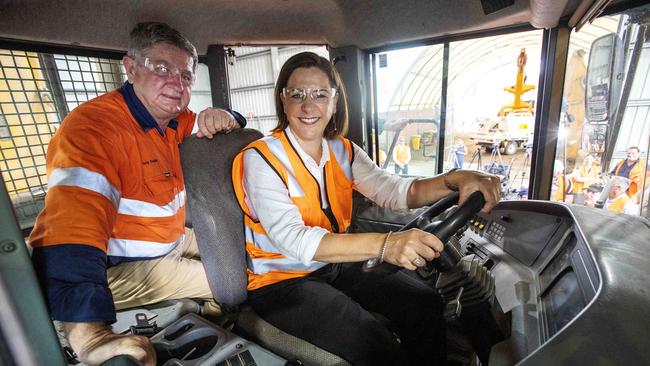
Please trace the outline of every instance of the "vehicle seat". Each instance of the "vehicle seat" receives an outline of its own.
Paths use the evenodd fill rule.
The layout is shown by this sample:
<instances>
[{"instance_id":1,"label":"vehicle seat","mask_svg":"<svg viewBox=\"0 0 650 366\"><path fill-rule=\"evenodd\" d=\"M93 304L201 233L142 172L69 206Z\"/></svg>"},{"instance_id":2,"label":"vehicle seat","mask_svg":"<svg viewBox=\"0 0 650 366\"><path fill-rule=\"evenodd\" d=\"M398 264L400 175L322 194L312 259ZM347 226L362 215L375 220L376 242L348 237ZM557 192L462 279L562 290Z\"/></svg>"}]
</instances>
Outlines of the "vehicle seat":
<instances>
[{"instance_id":1,"label":"vehicle seat","mask_svg":"<svg viewBox=\"0 0 650 366\"><path fill-rule=\"evenodd\" d=\"M242 335L288 360L299 359L304 365L350 365L339 357L280 330L262 319L245 303L247 296L247 280L243 214L235 197L231 175L232 160L239 151L249 143L264 136L258 131L250 129L238 129L228 134L217 134L211 139L192 136L185 140L181 146L181 157L187 195L187 207L196 236L198 245L213 295L224 307L240 306L241 310L234 330Z\"/></svg>"}]
</instances>

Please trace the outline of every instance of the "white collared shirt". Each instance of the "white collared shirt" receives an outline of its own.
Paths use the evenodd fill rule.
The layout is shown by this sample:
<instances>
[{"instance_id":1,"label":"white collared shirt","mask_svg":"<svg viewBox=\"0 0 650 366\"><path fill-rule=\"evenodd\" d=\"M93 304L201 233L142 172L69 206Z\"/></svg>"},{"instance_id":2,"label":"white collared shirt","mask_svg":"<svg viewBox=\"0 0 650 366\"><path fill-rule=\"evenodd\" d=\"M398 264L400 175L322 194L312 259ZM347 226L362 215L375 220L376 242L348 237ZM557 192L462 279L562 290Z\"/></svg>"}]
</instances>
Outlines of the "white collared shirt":
<instances>
[{"instance_id":1,"label":"white collared shirt","mask_svg":"<svg viewBox=\"0 0 650 366\"><path fill-rule=\"evenodd\" d=\"M247 203L253 210L265 229L268 236L283 255L298 260L307 265L311 263L322 237L329 233L325 228L306 226L297 207L292 202L285 184L257 151L250 149L244 153L244 187L247 197ZM379 205L396 210L407 210L407 195L411 184L417 178L404 178L386 171L378 167L360 147L352 143L354 159L352 166L353 183L356 190ZM300 146L288 126L285 132L308 170L318 182L322 195L322 208L328 207L323 178L323 168L330 157L328 142L323 138L322 156L318 164Z\"/></svg>"}]
</instances>

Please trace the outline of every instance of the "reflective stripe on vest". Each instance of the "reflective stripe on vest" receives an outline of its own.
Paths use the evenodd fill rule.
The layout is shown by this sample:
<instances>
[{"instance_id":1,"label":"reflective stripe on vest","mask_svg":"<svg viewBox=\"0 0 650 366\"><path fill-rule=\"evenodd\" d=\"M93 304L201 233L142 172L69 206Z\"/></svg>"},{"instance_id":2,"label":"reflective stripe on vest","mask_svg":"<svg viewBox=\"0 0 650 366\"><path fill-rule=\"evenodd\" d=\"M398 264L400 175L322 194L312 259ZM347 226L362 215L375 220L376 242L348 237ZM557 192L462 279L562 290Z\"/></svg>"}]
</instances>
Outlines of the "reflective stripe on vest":
<instances>
[{"instance_id":1,"label":"reflective stripe on vest","mask_svg":"<svg viewBox=\"0 0 650 366\"><path fill-rule=\"evenodd\" d=\"M48 188L59 186L74 186L90 190L100 194L112 203L117 208L120 200L121 194L108 180L104 175L81 167L76 168L60 168L53 170L48 179Z\"/></svg>"},{"instance_id":2,"label":"reflective stripe on vest","mask_svg":"<svg viewBox=\"0 0 650 366\"><path fill-rule=\"evenodd\" d=\"M351 161L350 154L348 150L349 145L344 144L342 140L331 140L328 145L339 165L343 170L348 180L352 181L353 177L352 178Z\"/></svg>"},{"instance_id":3,"label":"reflective stripe on vest","mask_svg":"<svg viewBox=\"0 0 650 366\"><path fill-rule=\"evenodd\" d=\"M160 206L149 202L131 199L123 198L119 201L118 213L121 214L134 216L157 217L170 217L176 215L185 204L186 196L185 189L177 194L170 202L164 205Z\"/></svg>"},{"instance_id":4,"label":"reflective stripe on vest","mask_svg":"<svg viewBox=\"0 0 650 366\"><path fill-rule=\"evenodd\" d=\"M287 174L285 183L289 191L290 196L295 197L301 197L305 195L304 191L298 182L288 155L284 152L284 148L280 139L275 138L268 136L260 139L265 142L273 155L279 160L283 167L287 170Z\"/></svg>"},{"instance_id":5,"label":"reflective stripe on vest","mask_svg":"<svg viewBox=\"0 0 650 366\"><path fill-rule=\"evenodd\" d=\"M313 261L308 265L294 259L285 257L285 256L276 254L273 258L252 256L249 254L249 269L254 273L260 275L275 271L293 271L291 272L301 271L312 272L322 267L327 264L321 262ZM252 243L247 241L247 247L251 245L258 247L259 242ZM258 234L255 239L260 239ZM249 253L253 252L252 250L248 250ZM266 252L270 254L271 252Z\"/></svg>"},{"instance_id":6,"label":"reflective stripe on vest","mask_svg":"<svg viewBox=\"0 0 650 366\"><path fill-rule=\"evenodd\" d=\"M287 279L305 276L326 264L314 261L307 265L293 258L288 258L281 254L257 219L257 215L249 204L243 186L243 155L249 149L255 149L279 176L287 188L291 199L301 214L306 226L320 226L332 232L332 226L338 228L338 232L345 232L351 218L352 184L352 144L344 139L327 140L331 156L325 166L323 178L332 219L336 223L331 223L330 219L321 206L321 197L320 186L307 169L284 132L278 132L266 137L249 144L233 161L233 182L239 203L246 215L245 222L246 247L249 260L249 291Z\"/></svg>"},{"instance_id":7,"label":"reflective stripe on vest","mask_svg":"<svg viewBox=\"0 0 650 366\"><path fill-rule=\"evenodd\" d=\"M139 240L119 239L113 238L109 239L107 255L118 257L143 258L152 258L166 255L181 243L182 243L186 235L181 235L181 237L175 241L170 243L164 243L144 241Z\"/></svg>"},{"instance_id":8,"label":"reflective stripe on vest","mask_svg":"<svg viewBox=\"0 0 650 366\"><path fill-rule=\"evenodd\" d=\"M89 190L101 194L116 207L118 214L140 217L144 219L155 218L174 217L184 208L186 197L185 189L180 192L168 203L164 205L157 205L149 202L121 197L121 192L110 183L106 177L99 173L80 167L74 168L60 168L53 170L48 181L48 188L60 186L75 187ZM159 242L140 240L110 238L108 242L107 255L120 257L147 258L159 257L167 254L184 240L182 233L179 238L171 242Z\"/></svg>"}]
</instances>

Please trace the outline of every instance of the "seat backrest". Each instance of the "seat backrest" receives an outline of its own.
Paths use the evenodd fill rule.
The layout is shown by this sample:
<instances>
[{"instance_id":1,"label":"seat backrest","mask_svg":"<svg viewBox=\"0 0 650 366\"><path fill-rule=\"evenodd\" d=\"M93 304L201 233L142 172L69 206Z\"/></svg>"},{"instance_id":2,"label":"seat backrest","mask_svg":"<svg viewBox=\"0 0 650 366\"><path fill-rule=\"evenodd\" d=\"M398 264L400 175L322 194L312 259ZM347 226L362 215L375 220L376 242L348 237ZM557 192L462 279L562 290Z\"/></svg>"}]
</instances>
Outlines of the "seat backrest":
<instances>
[{"instance_id":1,"label":"seat backrest","mask_svg":"<svg viewBox=\"0 0 650 366\"><path fill-rule=\"evenodd\" d=\"M231 176L232 161L238 152L249 143L264 136L258 131L250 129L238 129L228 134L217 134L211 139L192 136L185 140L181 146L181 156L187 195L187 205L210 287L215 299L223 304L238 305L246 300L247 290L246 256L244 242L243 214L235 197Z\"/></svg>"},{"instance_id":2,"label":"seat backrest","mask_svg":"<svg viewBox=\"0 0 650 366\"><path fill-rule=\"evenodd\" d=\"M241 149L249 143L263 136L259 131L248 129L238 129L228 134L218 134L211 139L191 137L185 140L181 146L181 156L187 194L187 205L210 287L215 299L223 305L238 305L245 301L247 296L247 280L243 214L235 197L231 178L232 160ZM244 307L238 318L236 329L262 346L287 359L298 359L308 366L314 365L331 366L349 366L348 362L337 356L284 332L268 323L258 316L249 307Z\"/></svg>"}]
</instances>

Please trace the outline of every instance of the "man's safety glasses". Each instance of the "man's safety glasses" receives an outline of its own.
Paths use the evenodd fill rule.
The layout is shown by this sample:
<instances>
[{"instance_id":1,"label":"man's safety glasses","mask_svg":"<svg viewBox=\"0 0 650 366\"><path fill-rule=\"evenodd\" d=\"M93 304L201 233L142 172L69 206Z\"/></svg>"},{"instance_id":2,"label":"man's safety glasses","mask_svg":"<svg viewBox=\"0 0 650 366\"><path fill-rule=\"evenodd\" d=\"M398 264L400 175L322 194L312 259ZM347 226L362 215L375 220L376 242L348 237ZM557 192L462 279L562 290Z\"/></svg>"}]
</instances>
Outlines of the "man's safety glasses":
<instances>
[{"instance_id":1,"label":"man's safety glasses","mask_svg":"<svg viewBox=\"0 0 650 366\"><path fill-rule=\"evenodd\" d=\"M191 72L187 70L182 70L174 66L169 65L166 61L152 60L147 57L142 65L157 76L163 78L167 79L172 78L176 78L180 75L181 84L185 87L192 87L195 80L195 75Z\"/></svg>"},{"instance_id":2,"label":"man's safety glasses","mask_svg":"<svg viewBox=\"0 0 650 366\"><path fill-rule=\"evenodd\" d=\"M312 102L319 104L328 104L337 93L337 88L309 88L305 89L301 88L283 88L282 93L285 102L294 104L298 104L306 102L308 95Z\"/></svg>"}]
</instances>

